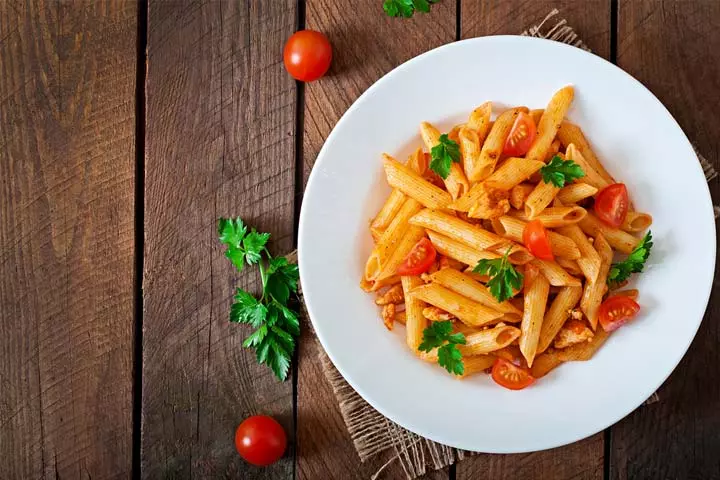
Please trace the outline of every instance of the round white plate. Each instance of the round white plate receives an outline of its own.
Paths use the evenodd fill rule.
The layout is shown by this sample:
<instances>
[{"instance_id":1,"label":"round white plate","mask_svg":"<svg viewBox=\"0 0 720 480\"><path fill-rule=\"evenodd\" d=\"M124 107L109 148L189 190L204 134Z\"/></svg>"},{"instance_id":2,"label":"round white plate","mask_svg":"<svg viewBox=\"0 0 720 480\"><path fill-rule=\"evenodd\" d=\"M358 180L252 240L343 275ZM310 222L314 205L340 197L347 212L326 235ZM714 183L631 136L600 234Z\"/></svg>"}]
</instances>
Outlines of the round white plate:
<instances>
[{"instance_id":1,"label":"round white plate","mask_svg":"<svg viewBox=\"0 0 720 480\"><path fill-rule=\"evenodd\" d=\"M601 58L561 43L524 37L502 36L467 40L440 47L403 64L379 80L358 99L337 124L320 152L306 189L300 217L299 240L300 275L307 306L318 337L336 367L353 388L377 410L405 428L436 441L467 450L495 453L512 453L547 449L580 440L613 424L635 409L662 384L686 352L699 326L709 298L715 263L715 225L707 183L688 139L662 104L635 79ZM651 212L655 245L645 273L636 276L642 313L631 323L616 331L591 361L565 364L523 391L508 391L493 383L489 376L479 375L459 382L439 367L419 360L406 346L401 324L391 333L384 328L372 295L362 292L358 286L372 242L367 225L389 193L380 162L382 151L404 160L420 143L418 124L428 120L445 130L465 120L472 109L490 99L495 113L514 104L543 109L555 91L568 83L575 86L575 100L567 117L583 127L599 157L616 179L626 183L637 210Z\"/></svg>"}]
</instances>

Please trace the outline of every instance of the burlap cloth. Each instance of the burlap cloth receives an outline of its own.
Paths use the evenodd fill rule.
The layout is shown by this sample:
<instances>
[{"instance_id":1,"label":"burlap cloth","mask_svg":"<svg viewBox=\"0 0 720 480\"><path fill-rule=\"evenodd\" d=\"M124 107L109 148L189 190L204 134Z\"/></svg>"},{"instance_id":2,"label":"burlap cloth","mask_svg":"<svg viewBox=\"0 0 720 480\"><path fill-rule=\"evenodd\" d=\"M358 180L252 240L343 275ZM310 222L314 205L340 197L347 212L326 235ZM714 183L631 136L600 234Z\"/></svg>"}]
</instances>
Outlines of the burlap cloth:
<instances>
[{"instance_id":1,"label":"burlap cloth","mask_svg":"<svg viewBox=\"0 0 720 480\"><path fill-rule=\"evenodd\" d=\"M440 469L461 460L466 456L475 454L440 444L415 434L398 425L379 413L372 407L347 383L334 366L322 348L320 348L319 360L337 399L343 419L359 456L363 462L391 449L394 454L370 479L374 480L380 477L385 467L395 461L399 462L406 475L408 480L424 475L428 470ZM521 35L549 39L569 44L585 50L590 51L564 19L557 20L558 10L553 10L538 24L527 29ZM696 151L708 182L716 177L717 173L711 164ZM655 392L643 405L654 403L660 399ZM717 219L720 208L715 206L715 215ZM307 317L307 312L303 307L304 313Z\"/></svg>"}]
</instances>

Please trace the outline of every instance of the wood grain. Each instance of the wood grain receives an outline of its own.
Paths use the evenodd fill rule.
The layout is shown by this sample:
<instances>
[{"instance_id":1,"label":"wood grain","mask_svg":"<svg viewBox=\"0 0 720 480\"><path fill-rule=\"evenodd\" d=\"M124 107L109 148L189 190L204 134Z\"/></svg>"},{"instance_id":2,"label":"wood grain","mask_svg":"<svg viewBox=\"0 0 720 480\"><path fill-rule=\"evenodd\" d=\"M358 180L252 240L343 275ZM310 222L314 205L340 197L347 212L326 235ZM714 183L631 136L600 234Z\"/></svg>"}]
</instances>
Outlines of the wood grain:
<instances>
[{"instance_id":1,"label":"wood grain","mask_svg":"<svg viewBox=\"0 0 720 480\"><path fill-rule=\"evenodd\" d=\"M325 139L341 116L357 97L384 74L403 62L428 50L454 40L456 25L455 1L444 1L433 5L430 14L417 14L411 19L390 18L385 15L380 1L326 0L306 0L306 27L326 32L333 46L334 58L329 75L316 82L304 86L303 160L305 181ZM300 348L297 396L298 423L297 428L298 446L297 475L299 479L333 478L352 479L366 479L383 465L387 458L380 458L361 465L342 420L336 400L323 374L317 355L317 345L309 326L305 324ZM404 473L397 463L393 461L380 478L404 478ZM430 474L428 478L447 478L447 469Z\"/></svg>"},{"instance_id":2,"label":"wood grain","mask_svg":"<svg viewBox=\"0 0 720 480\"><path fill-rule=\"evenodd\" d=\"M557 20L565 18L587 45L597 54L607 58L610 51L610 0L592 0L577 2L569 0L513 1L461 0L461 38L500 34L517 34L538 23L555 7L560 11ZM560 448L527 454L507 455L479 455L459 463L457 467L457 480L482 478L503 479L550 479L554 480L575 478L584 479L599 479L603 477L603 467L604 453L603 434L599 433L585 440Z\"/></svg>"},{"instance_id":3,"label":"wood grain","mask_svg":"<svg viewBox=\"0 0 720 480\"><path fill-rule=\"evenodd\" d=\"M693 2L621 0L618 7L618 64L647 86L667 107L699 150L717 169L720 165L720 39L718 32L720 3L710 0ZM660 402L638 409L612 428L609 479L719 479L720 475L718 456L720 449L720 349L720 326L717 321L720 310L720 298L713 294L700 330L684 359L659 391ZM716 179L710 185L714 200L720 199L720 185Z\"/></svg>"},{"instance_id":4,"label":"wood grain","mask_svg":"<svg viewBox=\"0 0 720 480\"><path fill-rule=\"evenodd\" d=\"M33 2L0 2L0 479L70 478L131 478L132 446L133 291L135 144L136 6L134 2Z\"/></svg>"},{"instance_id":5,"label":"wood grain","mask_svg":"<svg viewBox=\"0 0 720 480\"><path fill-rule=\"evenodd\" d=\"M240 346L250 329L227 321L235 286L257 293L259 286L257 269L248 268L239 276L225 257L216 237L216 219L221 216L240 216L257 229L272 233L270 251L283 254L292 248L295 168L294 145L296 101L295 85L283 69L281 52L285 39L296 29L296 1L290 0L170 2L149 1L146 148L144 310L142 424L142 478L292 478L294 448L292 378L281 384L267 367L256 364L255 353ZM249 466L235 453L234 430L246 416L260 413L276 416L289 434L290 448L281 461L264 469Z\"/></svg>"}]
</instances>

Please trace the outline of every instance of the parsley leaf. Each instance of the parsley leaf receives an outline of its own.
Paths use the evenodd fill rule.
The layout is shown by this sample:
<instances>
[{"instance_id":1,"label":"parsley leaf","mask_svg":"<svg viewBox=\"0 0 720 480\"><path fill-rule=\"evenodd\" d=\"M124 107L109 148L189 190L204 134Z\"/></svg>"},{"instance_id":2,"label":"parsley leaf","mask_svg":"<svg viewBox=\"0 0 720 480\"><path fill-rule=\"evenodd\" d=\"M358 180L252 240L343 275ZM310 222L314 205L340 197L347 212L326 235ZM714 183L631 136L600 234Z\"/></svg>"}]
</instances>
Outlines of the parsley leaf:
<instances>
[{"instance_id":1,"label":"parsley leaf","mask_svg":"<svg viewBox=\"0 0 720 480\"><path fill-rule=\"evenodd\" d=\"M429 352L436 348L438 349L438 364L443 367L449 372L456 375L460 375L464 373L464 365L462 361L462 356L456 345L466 343L465 336L461 333L452 334L453 326L451 321L441 321L439 322L433 322L423 330L423 339L418 348L420 351Z\"/></svg>"},{"instance_id":2,"label":"parsley leaf","mask_svg":"<svg viewBox=\"0 0 720 480\"><path fill-rule=\"evenodd\" d=\"M509 261L508 256L512 248L510 246L502 258L490 260L486 259L481 259L473 270L473 272L491 277L487 284L491 294L501 303L514 296L514 291L521 288L523 280L523 275L516 270Z\"/></svg>"},{"instance_id":3,"label":"parsley leaf","mask_svg":"<svg viewBox=\"0 0 720 480\"><path fill-rule=\"evenodd\" d=\"M556 155L551 160L549 163L540 169L540 173L542 176L544 183L551 183L558 188L562 188L566 184L584 176L585 174L581 167L571 160L567 160L563 161L560 157Z\"/></svg>"},{"instance_id":4,"label":"parsley leaf","mask_svg":"<svg viewBox=\"0 0 720 480\"><path fill-rule=\"evenodd\" d=\"M628 279L632 273L639 273L643 271L645 262L649 256L653 245L651 232L649 230L643 239L624 261L612 264L607 279L607 284L614 284L620 283Z\"/></svg>"},{"instance_id":5,"label":"parsley leaf","mask_svg":"<svg viewBox=\"0 0 720 480\"><path fill-rule=\"evenodd\" d=\"M449 138L447 134L442 134L439 139L439 143L431 148L431 159L430 168L444 179L446 179L450 172L451 162L460 162L460 152L459 145L454 141Z\"/></svg>"},{"instance_id":6,"label":"parsley leaf","mask_svg":"<svg viewBox=\"0 0 720 480\"><path fill-rule=\"evenodd\" d=\"M300 333L300 324L297 313L287 306L290 294L297 293L299 274L297 265L292 265L283 257L273 258L268 252L266 246L271 234L259 233L253 228L250 233L240 217L233 219L218 219L218 234L220 242L227 245L226 255L240 272L246 262L250 265L257 264L259 268L263 289L262 295L259 299L241 289L237 289L230 312L230 321L247 324L256 329L243 342L243 348L255 348L257 362L267 365L280 380L286 380L297 337Z\"/></svg>"},{"instance_id":7,"label":"parsley leaf","mask_svg":"<svg viewBox=\"0 0 720 480\"><path fill-rule=\"evenodd\" d=\"M439 0L385 0L383 4L383 9L388 16L395 17L401 16L407 18L411 18L415 10L425 13L430 12L430 4L436 3Z\"/></svg>"}]
</instances>

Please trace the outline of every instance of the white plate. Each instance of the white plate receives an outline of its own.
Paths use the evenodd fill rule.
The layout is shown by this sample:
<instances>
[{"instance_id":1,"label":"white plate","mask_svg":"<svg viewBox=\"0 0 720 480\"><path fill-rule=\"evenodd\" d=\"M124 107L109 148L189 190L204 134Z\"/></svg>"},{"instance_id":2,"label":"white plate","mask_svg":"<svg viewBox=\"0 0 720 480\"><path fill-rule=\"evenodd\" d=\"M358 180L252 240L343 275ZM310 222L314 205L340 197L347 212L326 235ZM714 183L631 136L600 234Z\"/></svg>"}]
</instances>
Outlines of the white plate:
<instances>
[{"instance_id":1,"label":"white plate","mask_svg":"<svg viewBox=\"0 0 720 480\"><path fill-rule=\"evenodd\" d=\"M580 440L620 420L650 396L672 372L688 348L700 324L709 297L715 264L715 225L708 187L697 159L684 133L662 104L638 81L603 59L565 44L524 37L498 36L461 41L430 51L396 68L368 89L342 117L325 143L309 179L301 211L299 234L299 268L305 298L317 336L336 367L355 390L381 413L407 429L441 443L468 450L495 453L512 453L547 449ZM642 315L616 332L591 361L563 365L527 389L518 392L502 389L485 374L458 382L442 369L419 360L405 345L402 325L390 334L383 325L372 297L357 286L372 244L367 225L390 191L384 179L380 158L382 151L403 159L421 143L417 125L425 119L445 129L464 120L473 108L490 99L497 109L519 104L542 109L556 90L567 84L575 85L575 99L568 117L582 126L610 173L626 184L637 209L652 213L655 246L646 272L637 277Z\"/></svg>"}]
</instances>

